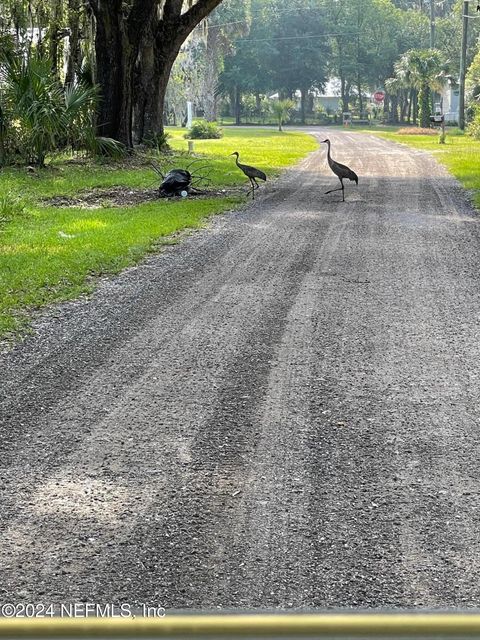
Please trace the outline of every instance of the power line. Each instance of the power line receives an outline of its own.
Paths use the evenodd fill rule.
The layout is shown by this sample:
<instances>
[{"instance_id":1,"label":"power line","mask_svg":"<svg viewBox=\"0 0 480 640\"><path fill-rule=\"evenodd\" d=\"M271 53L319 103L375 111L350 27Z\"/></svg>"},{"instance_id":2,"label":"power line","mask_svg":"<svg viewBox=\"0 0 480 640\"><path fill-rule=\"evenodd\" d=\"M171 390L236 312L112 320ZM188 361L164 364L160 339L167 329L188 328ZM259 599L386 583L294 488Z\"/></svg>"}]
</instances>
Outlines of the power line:
<instances>
[{"instance_id":1,"label":"power line","mask_svg":"<svg viewBox=\"0 0 480 640\"><path fill-rule=\"evenodd\" d=\"M354 36L359 34L361 32L343 32L341 33L331 33L310 35L296 36L285 36L269 38L257 39L241 39L237 40L235 44L238 44L244 42L256 42L271 41L284 40L301 39L320 38L342 36Z\"/></svg>"},{"instance_id":2,"label":"power line","mask_svg":"<svg viewBox=\"0 0 480 640\"><path fill-rule=\"evenodd\" d=\"M280 14L297 12L305 9L305 5L301 4L293 5L286 9L281 9L273 10L269 17L274 17ZM218 24L209 25L209 28L219 28L219 27L248 22L248 19L234 21ZM253 10L249 13L251 14L261 13L265 12L265 8ZM349 0L340 0L345 4ZM326 5L330 0L323 0ZM204 20L208 20L208 17L204 19Z\"/></svg>"},{"instance_id":3,"label":"power line","mask_svg":"<svg viewBox=\"0 0 480 640\"><path fill-rule=\"evenodd\" d=\"M209 25L209 29L215 28L219 28L225 26L229 26L231 25L245 23L249 21L248 18L245 19L217 24L213 24ZM294 6L287 9L280 10L274 11L271 17L275 17L277 15L287 13L291 13L299 11L302 7L298 6ZM261 9L259 10L255 10L250 13L261 13L265 11L265 9ZM207 18L204 20L208 20L208 16Z\"/></svg>"}]
</instances>

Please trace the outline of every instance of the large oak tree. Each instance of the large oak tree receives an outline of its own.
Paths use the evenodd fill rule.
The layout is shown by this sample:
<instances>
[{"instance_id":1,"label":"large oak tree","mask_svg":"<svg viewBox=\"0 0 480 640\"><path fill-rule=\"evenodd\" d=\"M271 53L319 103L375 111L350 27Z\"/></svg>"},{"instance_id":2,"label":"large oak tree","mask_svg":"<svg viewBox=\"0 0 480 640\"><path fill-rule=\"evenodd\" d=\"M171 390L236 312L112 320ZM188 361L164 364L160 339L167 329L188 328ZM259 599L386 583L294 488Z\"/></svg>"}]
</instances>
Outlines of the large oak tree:
<instances>
[{"instance_id":1,"label":"large oak tree","mask_svg":"<svg viewBox=\"0 0 480 640\"><path fill-rule=\"evenodd\" d=\"M132 132L134 99L138 101L137 116L137 127L140 131L140 139L147 129L150 133L163 133L163 108L165 91L172 65L183 43L191 32L222 0L201 0L186 2L179 0L88 0L95 17L96 29L95 37L96 71L95 81L99 84L102 99L99 114L98 127L100 135L113 138L120 141L130 148L133 144Z\"/></svg>"}]
</instances>

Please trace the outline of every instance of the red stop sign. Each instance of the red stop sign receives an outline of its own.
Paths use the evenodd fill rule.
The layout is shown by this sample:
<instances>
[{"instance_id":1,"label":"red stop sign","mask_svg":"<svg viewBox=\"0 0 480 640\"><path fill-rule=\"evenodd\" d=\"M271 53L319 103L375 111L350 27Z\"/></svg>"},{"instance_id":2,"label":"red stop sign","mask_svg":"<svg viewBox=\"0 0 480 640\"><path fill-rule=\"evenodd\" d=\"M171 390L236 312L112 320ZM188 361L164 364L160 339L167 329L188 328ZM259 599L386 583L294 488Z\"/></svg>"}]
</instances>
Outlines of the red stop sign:
<instances>
[{"instance_id":1,"label":"red stop sign","mask_svg":"<svg viewBox=\"0 0 480 640\"><path fill-rule=\"evenodd\" d=\"M381 90L379 90L375 92L373 96L375 101L378 102L383 102L385 97L385 92Z\"/></svg>"}]
</instances>

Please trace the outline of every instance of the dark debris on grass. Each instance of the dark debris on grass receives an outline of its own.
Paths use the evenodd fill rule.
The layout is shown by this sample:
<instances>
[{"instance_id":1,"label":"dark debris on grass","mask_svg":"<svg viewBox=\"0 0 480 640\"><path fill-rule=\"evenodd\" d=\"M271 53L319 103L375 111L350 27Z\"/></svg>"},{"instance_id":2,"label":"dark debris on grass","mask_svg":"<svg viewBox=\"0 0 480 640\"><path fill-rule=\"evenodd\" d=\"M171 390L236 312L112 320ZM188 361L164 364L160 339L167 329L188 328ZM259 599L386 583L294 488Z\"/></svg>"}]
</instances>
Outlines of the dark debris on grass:
<instances>
[{"instance_id":1,"label":"dark debris on grass","mask_svg":"<svg viewBox=\"0 0 480 640\"><path fill-rule=\"evenodd\" d=\"M158 188L140 189L134 189L120 186L106 189L95 189L79 193L73 196L55 196L42 201L43 205L65 208L90 208L131 206L158 200L182 200L182 196L171 196L167 198L161 195ZM230 189L204 190L199 190L195 193L189 193L187 199L212 198L219 198L234 195L238 195L244 190L237 188L228 188Z\"/></svg>"}]
</instances>

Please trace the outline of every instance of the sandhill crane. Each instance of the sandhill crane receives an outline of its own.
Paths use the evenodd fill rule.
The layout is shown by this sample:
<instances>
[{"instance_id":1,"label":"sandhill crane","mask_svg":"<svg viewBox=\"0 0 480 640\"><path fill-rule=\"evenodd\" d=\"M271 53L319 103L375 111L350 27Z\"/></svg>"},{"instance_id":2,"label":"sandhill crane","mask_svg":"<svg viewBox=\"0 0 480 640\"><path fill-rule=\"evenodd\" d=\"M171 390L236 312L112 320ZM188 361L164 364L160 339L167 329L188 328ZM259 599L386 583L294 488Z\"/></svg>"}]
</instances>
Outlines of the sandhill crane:
<instances>
[{"instance_id":1,"label":"sandhill crane","mask_svg":"<svg viewBox=\"0 0 480 640\"><path fill-rule=\"evenodd\" d=\"M239 169L249 178L252 188L252 196L254 200L254 195L255 189L260 187L256 181L256 178L266 181L267 177L265 173L257 168L239 163L239 153L234 151L231 155L236 155L236 163Z\"/></svg>"},{"instance_id":2,"label":"sandhill crane","mask_svg":"<svg viewBox=\"0 0 480 640\"><path fill-rule=\"evenodd\" d=\"M328 145L328 150L327 155L328 163L332 171L336 174L339 179L341 183L341 187L336 189L330 190L324 193L327 194L340 190L342 190L343 202L345 201L344 192L344 187L343 180L346 179L356 182L358 187L358 178L357 174L345 165L339 163L332 159L330 151L331 146L330 139L325 140L320 142Z\"/></svg>"}]
</instances>

